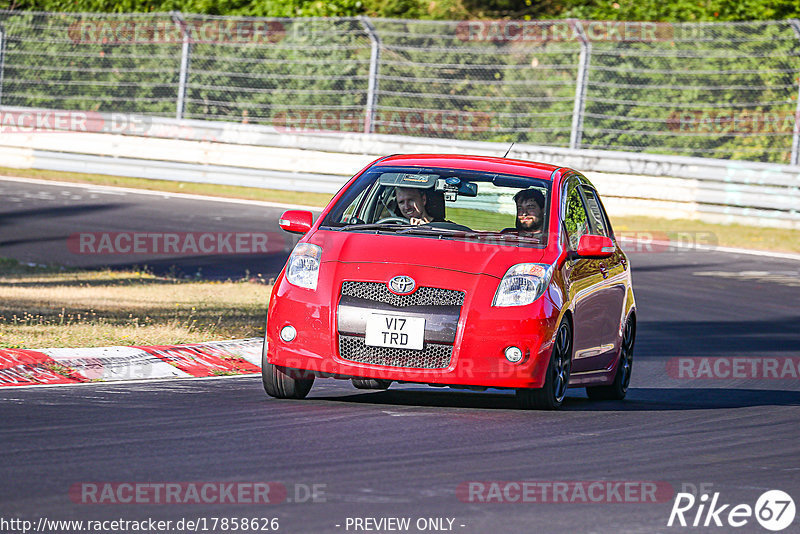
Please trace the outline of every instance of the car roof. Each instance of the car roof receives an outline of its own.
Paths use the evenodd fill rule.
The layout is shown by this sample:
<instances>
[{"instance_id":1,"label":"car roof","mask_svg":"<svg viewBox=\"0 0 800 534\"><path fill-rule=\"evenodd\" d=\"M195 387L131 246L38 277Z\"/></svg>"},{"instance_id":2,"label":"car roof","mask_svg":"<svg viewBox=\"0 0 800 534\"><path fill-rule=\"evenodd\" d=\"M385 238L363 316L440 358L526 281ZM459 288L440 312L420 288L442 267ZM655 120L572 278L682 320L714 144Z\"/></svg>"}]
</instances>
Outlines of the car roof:
<instances>
[{"instance_id":1,"label":"car roof","mask_svg":"<svg viewBox=\"0 0 800 534\"><path fill-rule=\"evenodd\" d=\"M469 170L494 172L529 177L546 180L550 180L553 172L562 167L547 164L506 158L469 155L437 154L410 154L406 155L393 155L379 161L376 165L381 166L397 165L454 168Z\"/></svg>"}]
</instances>

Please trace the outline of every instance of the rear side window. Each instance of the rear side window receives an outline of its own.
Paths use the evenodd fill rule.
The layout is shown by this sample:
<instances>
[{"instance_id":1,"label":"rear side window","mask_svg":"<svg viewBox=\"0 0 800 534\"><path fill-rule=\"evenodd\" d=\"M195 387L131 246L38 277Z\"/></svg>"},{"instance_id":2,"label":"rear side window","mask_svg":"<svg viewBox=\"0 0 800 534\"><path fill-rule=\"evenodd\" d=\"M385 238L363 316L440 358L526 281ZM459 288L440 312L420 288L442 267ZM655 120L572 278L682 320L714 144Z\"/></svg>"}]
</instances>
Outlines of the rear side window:
<instances>
[{"instance_id":1,"label":"rear side window","mask_svg":"<svg viewBox=\"0 0 800 534\"><path fill-rule=\"evenodd\" d=\"M571 250L577 250L579 241L581 236L590 233L589 217L587 214L578 186L578 182L573 180L568 184L567 189L565 212L565 224Z\"/></svg>"},{"instance_id":2,"label":"rear side window","mask_svg":"<svg viewBox=\"0 0 800 534\"><path fill-rule=\"evenodd\" d=\"M592 226L594 234L609 237L609 227L604 215L602 208L598 199L597 194L594 190L586 187L582 187Z\"/></svg>"}]
</instances>

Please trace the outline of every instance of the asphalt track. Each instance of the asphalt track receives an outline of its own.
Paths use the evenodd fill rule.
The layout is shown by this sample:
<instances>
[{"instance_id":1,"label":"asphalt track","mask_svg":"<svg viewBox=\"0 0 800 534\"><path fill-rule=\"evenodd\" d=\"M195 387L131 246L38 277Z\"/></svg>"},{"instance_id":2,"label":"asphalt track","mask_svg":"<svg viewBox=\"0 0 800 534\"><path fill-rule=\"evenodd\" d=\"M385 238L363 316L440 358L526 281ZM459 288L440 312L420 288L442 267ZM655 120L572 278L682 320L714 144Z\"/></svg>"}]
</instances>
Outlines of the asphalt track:
<instances>
[{"instance_id":1,"label":"asphalt track","mask_svg":"<svg viewBox=\"0 0 800 534\"><path fill-rule=\"evenodd\" d=\"M580 389L572 390L561 412L516 411L511 394L502 391L468 392L396 384L388 392L362 392L343 381L319 380L305 401L282 401L265 397L258 377L5 389L0 390L0 514L1 518L102 519L277 517L285 533L346 532L347 517L452 518L454 531L466 533L567 532L729 532L731 528L666 527L673 498L654 503L559 502L499 503L463 502L456 490L468 481L664 481L675 491L702 485L724 503L753 505L764 490L782 489L800 505L800 379L685 379L667 373L668 361L678 357L800 358L800 262L714 252L630 253L639 314L632 387L625 402L591 402ZM288 488L290 501L308 485L325 485L319 502L286 502L268 505L226 504L79 504L69 498L69 487L82 482L188 482L280 482ZM155 213L181 214L180 201L164 199L152 207L131 195L116 200L92 199L115 207L80 211L53 222L42 198L16 204L16 217L3 202L2 225L15 224L15 237L27 243L7 244L11 236L3 230L1 255L32 261L59 247L57 226L68 221L68 231L113 221L125 229L134 219L146 231L165 223ZM234 228L270 227L277 211L215 205L213 213L231 213L222 221ZM209 220L181 215L185 231ZM752 519L736 532L767 532ZM112 214L124 209L132 215L123 223ZM148 208L153 216L143 219L137 213ZM798 532L797 519L785 532ZM36 198L38 186L27 189ZM7 196L8 182L0 182Z\"/></svg>"},{"instance_id":2,"label":"asphalt track","mask_svg":"<svg viewBox=\"0 0 800 534\"><path fill-rule=\"evenodd\" d=\"M145 267L157 274L169 273L181 276L201 276L212 279L240 278L250 275L275 276L281 269L297 238L280 230L276 222L284 209L261 203L218 202L167 193L141 192L117 188L16 181L0 178L0 257L11 257L25 262L42 264L51 263L76 267L95 268L105 266L116 268ZM81 235L94 232L163 234L188 232L203 233L266 233L269 253L240 252L233 247L224 254L180 253L123 253L115 247L112 254L98 247L83 250L78 246Z\"/></svg>"}]
</instances>

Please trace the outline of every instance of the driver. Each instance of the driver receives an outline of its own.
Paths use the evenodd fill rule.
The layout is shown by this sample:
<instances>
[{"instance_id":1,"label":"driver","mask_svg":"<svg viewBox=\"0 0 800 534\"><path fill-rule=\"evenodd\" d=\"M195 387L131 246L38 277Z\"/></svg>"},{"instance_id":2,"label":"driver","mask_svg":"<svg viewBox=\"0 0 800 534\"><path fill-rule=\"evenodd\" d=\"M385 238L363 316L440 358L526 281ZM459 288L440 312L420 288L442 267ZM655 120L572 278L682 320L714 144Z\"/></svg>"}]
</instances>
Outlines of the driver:
<instances>
[{"instance_id":1,"label":"driver","mask_svg":"<svg viewBox=\"0 0 800 534\"><path fill-rule=\"evenodd\" d=\"M416 188L396 187L396 196L398 207L403 217L407 218L412 225L420 225L432 222L434 219L427 211L426 207L427 203L427 195L423 190Z\"/></svg>"}]
</instances>

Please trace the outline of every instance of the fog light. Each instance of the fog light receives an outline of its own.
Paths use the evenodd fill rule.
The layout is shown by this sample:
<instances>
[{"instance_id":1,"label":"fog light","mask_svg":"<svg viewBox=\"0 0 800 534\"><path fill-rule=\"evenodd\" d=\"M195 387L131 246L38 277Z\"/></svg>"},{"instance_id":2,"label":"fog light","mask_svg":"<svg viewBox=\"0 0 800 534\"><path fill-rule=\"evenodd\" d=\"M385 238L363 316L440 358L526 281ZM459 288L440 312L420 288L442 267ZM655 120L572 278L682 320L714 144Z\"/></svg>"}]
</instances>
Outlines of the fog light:
<instances>
[{"instance_id":1,"label":"fog light","mask_svg":"<svg viewBox=\"0 0 800 534\"><path fill-rule=\"evenodd\" d=\"M521 361L523 357L523 353L521 349L515 346L511 346L506 348L504 352L506 358L509 362L513 363L517 363Z\"/></svg>"},{"instance_id":2,"label":"fog light","mask_svg":"<svg viewBox=\"0 0 800 534\"><path fill-rule=\"evenodd\" d=\"M289 342L293 341L296 337L297 333L295 328L291 325L287 325L281 329L280 334L280 338L285 342Z\"/></svg>"}]
</instances>

